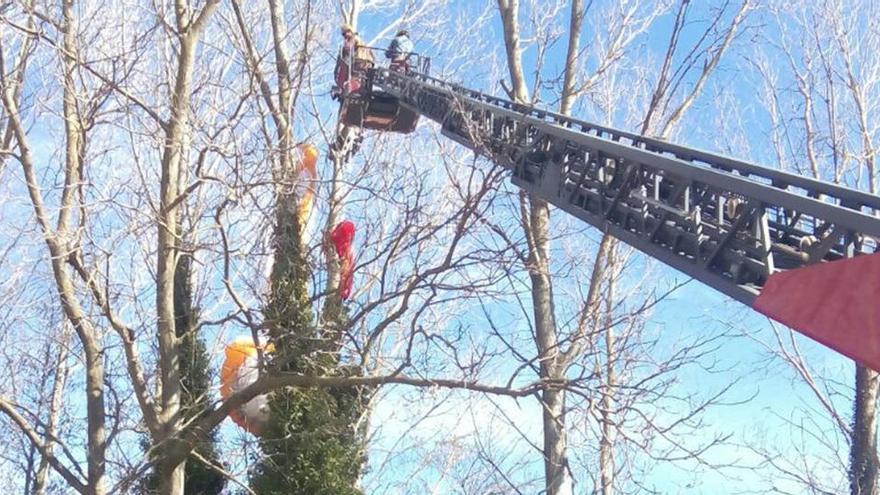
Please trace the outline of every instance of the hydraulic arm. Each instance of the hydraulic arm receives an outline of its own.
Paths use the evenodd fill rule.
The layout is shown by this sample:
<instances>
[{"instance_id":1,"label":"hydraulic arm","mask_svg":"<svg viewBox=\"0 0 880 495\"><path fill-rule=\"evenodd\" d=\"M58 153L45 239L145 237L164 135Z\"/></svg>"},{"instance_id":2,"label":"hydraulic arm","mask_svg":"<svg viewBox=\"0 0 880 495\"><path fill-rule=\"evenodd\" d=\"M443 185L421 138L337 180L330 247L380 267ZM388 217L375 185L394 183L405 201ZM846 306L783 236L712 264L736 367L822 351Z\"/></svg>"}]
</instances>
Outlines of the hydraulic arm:
<instances>
[{"instance_id":1,"label":"hydraulic arm","mask_svg":"<svg viewBox=\"0 0 880 495\"><path fill-rule=\"evenodd\" d=\"M510 169L515 184L569 213L742 302L750 305L772 273L877 251L880 234L880 197L845 187L642 136L597 125L487 95L420 74L408 74L378 68L374 83L398 98L405 105L440 124L446 136Z\"/></svg>"},{"instance_id":2,"label":"hydraulic arm","mask_svg":"<svg viewBox=\"0 0 880 495\"><path fill-rule=\"evenodd\" d=\"M880 253L880 197L846 187L598 125L487 95L419 73L375 69L371 75L373 84L397 98L402 105L440 124L444 135L511 170L513 182L538 197L692 277L875 369L880 369Z\"/></svg>"}]
</instances>

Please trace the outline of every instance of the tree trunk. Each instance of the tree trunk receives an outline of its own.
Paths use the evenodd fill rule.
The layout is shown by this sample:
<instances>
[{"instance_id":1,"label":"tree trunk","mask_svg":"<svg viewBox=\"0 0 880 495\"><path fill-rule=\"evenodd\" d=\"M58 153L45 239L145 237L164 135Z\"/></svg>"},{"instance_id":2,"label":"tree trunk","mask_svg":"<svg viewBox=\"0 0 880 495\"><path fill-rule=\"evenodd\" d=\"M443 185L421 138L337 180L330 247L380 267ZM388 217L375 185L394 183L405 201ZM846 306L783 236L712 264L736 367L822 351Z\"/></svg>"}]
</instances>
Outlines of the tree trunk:
<instances>
[{"instance_id":1,"label":"tree trunk","mask_svg":"<svg viewBox=\"0 0 880 495\"><path fill-rule=\"evenodd\" d=\"M528 203L528 208L523 207L523 226L528 242L529 253L528 261L537 349L540 359L539 373L542 380L557 380L565 377L566 366L560 361L551 278L549 270L549 204L533 195L521 201ZM567 457L567 443L565 417L565 389L547 387L542 392L543 443L546 495L567 495L572 493L572 483ZM518 21L518 0L497 0L502 21L513 99L521 103L527 103L528 95L522 65ZM571 106L571 97L563 96L563 106ZM573 77L568 77L567 83L572 85Z\"/></svg>"},{"instance_id":2,"label":"tree trunk","mask_svg":"<svg viewBox=\"0 0 880 495\"><path fill-rule=\"evenodd\" d=\"M106 491L106 461L105 456L106 444L104 394L103 393L104 371L101 353L93 348L86 350L86 373L88 432L88 480L89 490L92 495L104 495Z\"/></svg>"},{"instance_id":3,"label":"tree trunk","mask_svg":"<svg viewBox=\"0 0 880 495\"><path fill-rule=\"evenodd\" d=\"M529 266L534 317L538 351L540 356L540 379L545 380L564 380L565 368L558 363L559 354L552 287L549 271L549 207L546 202L534 197L530 197L528 233L533 239L530 247ZM545 472L545 479L548 495L566 495L572 493L572 484L566 455L567 443L565 416L565 389L547 388L542 393L543 413Z\"/></svg>"},{"instance_id":4,"label":"tree trunk","mask_svg":"<svg viewBox=\"0 0 880 495\"><path fill-rule=\"evenodd\" d=\"M104 392L104 369L103 354L94 327L88 322L84 312L76 301L74 285L60 259L52 259L55 278L63 299L67 298L71 307L68 313L75 328L78 328L86 359L86 391L88 446L88 467L87 471L89 490L93 495L103 495L106 491L106 450L107 446ZM63 111L65 123L65 180L58 219L58 236L49 246L54 258L67 258L69 246L68 231L73 205L74 190L80 186L84 143L82 132L82 124L77 106L77 90L75 80L77 45L73 0L65 0L62 5L65 53L62 57L64 70Z\"/></svg>"},{"instance_id":5,"label":"tree trunk","mask_svg":"<svg viewBox=\"0 0 880 495\"><path fill-rule=\"evenodd\" d=\"M878 467L876 432L877 426L878 373L862 366L856 365L856 395L855 399L850 458L850 486L852 495L877 495ZM856 110L859 134L861 138L863 156L867 174L868 190L869 194L877 194L876 181L878 174L875 166L876 154L868 121L863 85L854 72L849 44L845 35L841 43L849 90ZM874 211L874 216L880 216L880 212Z\"/></svg>"},{"instance_id":6,"label":"tree trunk","mask_svg":"<svg viewBox=\"0 0 880 495\"><path fill-rule=\"evenodd\" d=\"M51 400L49 406L48 417L46 425L46 449L51 453L54 443L53 438L57 436L65 385L67 376L67 336L63 332L64 338L59 348L58 355L55 361ZM33 495L45 495L50 467L48 455L42 455L34 478Z\"/></svg>"},{"instance_id":7,"label":"tree trunk","mask_svg":"<svg viewBox=\"0 0 880 495\"><path fill-rule=\"evenodd\" d=\"M175 86L172 98L171 117L165 140L161 166L161 203L158 226L158 246L156 307L158 318L158 334L161 383L161 401L162 407L161 420L170 434L176 429L179 416L181 393L178 357L178 345L175 328L174 301L174 277L177 261L178 206L176 202L181 190L179 186L183 136L188 130L189 97L191 90L192 69L196 42L192 36L184 35L181 42Z\"/></svg>"},{"instance_id":8,"label":"tree trunk","mask_svg":"<svg viewBox=\"0 0 880 495\"><path fill-rule=\"evenodd\" d=\"M610 354L606 367L606 382L603 387L601 413L602 430L600 442L600 455L599 464L601 488L602 495L611 495L614 491L615 475L614 454L614 443L615 429L613 413L613 387L615 376ZM606 341L613 345L614 340L613 331L609 328L606 335Z\"/></svg>"},{"instance_id":9,"label":"tree trunk","mask_svg":"<svg viewBox=\"0 0 880 495\"><path fill-rule=\"evenodd\" d=\"M543 417L545 468L546 491L547 495L571 495L573 481L570 475L567 457L567 440L564 414L565 402L565 389L547 389L542 393L543 409Z\"/></svg>"},{"instance_id":10,"label":"tree trunk","mask_svg":"<svg viewBox=\"0 0 880 495\"><path fill-rule=\"evenodd\" d=\"M878 472L876 432L877 424L878 373L862 366L856 366L856 393L852 433L852 440L850 458L850 486L852 495L876 495Z\"/></svg>"},{"instance_id":11,"label":"tree trunk","mask_svg":"<svg viewBox=\"0 0 880 495\"><path fill-rule=\"evenodd\" d=\"M163 495L184 495L185 471L186 462L184 461L174 466L162 471L162 477L160 481L160 493Z\"/></svg>"},{"instance_id":12,"label":"tree trunk","mask_svg":"<svg viewBox=\"0 0 880 495\"><path fill-rule=\"evenodd\" d=\"M159 369L161 388L160 438L153 438L159 441L173 437L179 430L182 422L181 411L182 393L179 354L179 339L175 328L174 291L178 254L178 247L180 196L183 191L182 179L187 176L184 170L183 148L189 137L189 108L192 90L192 76L196 50L202 29L217 6L219 0L209 0L198 14L190 14L190 6L184 0L178 0L175 5L177 26L181 33L174 86L171 97L170 119L166 127L161 160L160 203L158 223L158 250L156 276L156 310L158 318L157 327L159 350ZM160 492L164 495L183 495L185 476L185 458L178 464L160 462L155 469L160 481Z\"/></svg>"},{"instance_id":13,"label":"tree trunk","mask_svg":"<svg viewBox=\"0 0 880 495\"><path fill-rule=\"evenodd\" d=\"M602 495L610 495L614 493L615 475L614 445L616 433L614 396L617 382L617 375L615 367L617 361L616 342L616 337L613 326L613 309L615 298L615 274L614 269L616 249L609 239L609 250L606 258L608 270L604 317L606 357L604 379L602 386L602 404L600 409L601 421L600 455L599 464L601 488Z\"/></svg>"}]
</instances>

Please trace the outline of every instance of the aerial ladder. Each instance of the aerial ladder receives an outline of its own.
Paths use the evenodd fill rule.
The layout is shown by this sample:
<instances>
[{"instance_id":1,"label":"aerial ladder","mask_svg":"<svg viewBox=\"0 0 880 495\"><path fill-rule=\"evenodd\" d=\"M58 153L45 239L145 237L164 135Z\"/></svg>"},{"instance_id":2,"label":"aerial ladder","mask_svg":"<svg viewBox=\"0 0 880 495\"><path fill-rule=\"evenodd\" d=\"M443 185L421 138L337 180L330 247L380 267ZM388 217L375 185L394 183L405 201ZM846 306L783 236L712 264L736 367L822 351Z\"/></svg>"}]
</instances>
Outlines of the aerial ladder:
<instances>
[{"instance_id":1,"label":"aerial ladder","mask_svg":"<svg viewBox=\"0 0 880 495\"><path fill-rule=\"evenodd\" d=\"M854 189L603 126L482 93L429 76L429 63L421 61L408 71L375 67L366 72L361 115L370 115L370 98L380 99L389 131L411 132L413 113L439 123L443 135L510 170L513 184L648 255L877 371L880 367L880 197ZM395 104L407 124L395 126Z\"/></svg>"}]
</instances>

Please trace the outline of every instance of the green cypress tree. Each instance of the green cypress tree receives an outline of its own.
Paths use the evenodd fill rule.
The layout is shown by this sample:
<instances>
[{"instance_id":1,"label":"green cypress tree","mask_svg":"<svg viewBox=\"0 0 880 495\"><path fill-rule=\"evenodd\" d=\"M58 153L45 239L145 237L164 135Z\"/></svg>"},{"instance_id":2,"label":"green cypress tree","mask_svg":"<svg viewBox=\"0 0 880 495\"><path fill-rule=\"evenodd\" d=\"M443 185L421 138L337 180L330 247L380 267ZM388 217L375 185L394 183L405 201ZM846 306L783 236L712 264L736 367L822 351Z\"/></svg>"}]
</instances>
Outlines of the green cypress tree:
<instances>
[{"instance_id":1,"label":"green cypress tree","mask_svg":"<svg viewBox=\"0 0 880 495\"><path fill-rule=\"evenodd\" d=\"M175 275L174 302L176 333L179 339L179 356L182 391L182 413L185 421L197 415L210 405L210 396L209 391L212 380L210 364L204 339L197 335L198 310L192 304L191 267L192 259L190 255L181 255L178 260ZM190 495L218 495L223 489L227 480L223 475L191 455L185 466L185 494ZM221 466L215 446L217 432L215 427L194 450L203 458L212 464Z\"/></svg>"},{"instance_id":2,"label":"green cypress tree","mask_svg":"<svg viewBox=\"0 0 880 495\"><path fill-rule=\"evenodd\" d=\"M356 495L361 492L356 488L364 462L364 431L356 426L365 407L366 392L356 387L333 388L292 388L276 391L270 399L270 421L261 436L263 457L252 473L251 488L262 495ZM337 332L319 331L314 324L307 289L309 270L304 257L295 197L291 194L280 194L276 207L275 249L269 301L264 313L270 338L277 348L271 364L277 371L326 376L358 374L358 368L341 365L339 361ZM345 317L345 307L337 300L337 307L331 316L334 328L341 328Z\"/></svg>"},{"instance_id":3,"label":"green cypress tree","mask_svg":"<svg viewBox=\"0 0 880 495\"><path fill-rule=\"evenodd\" d=\"M176 333L179 340L179 361L182 391L181 403L184 421L193 418L210 405L210 389L212 378L207 350L203 339L198 336L195 330L198 319L198 312L192 303L191 276L191 256L181 254L177 264L174 283L174 304ZM190 455L186 462L184 492L188 495L219 495L223 490L227 481L225 476L206 465L194 455ZM196 447L194 452L212 464L221 466L215 446L217 433L215 428ZM151 471L141 483L141 490L145 493L158 493L159 482L155 473Z\"/></svg>"}]
</instances>

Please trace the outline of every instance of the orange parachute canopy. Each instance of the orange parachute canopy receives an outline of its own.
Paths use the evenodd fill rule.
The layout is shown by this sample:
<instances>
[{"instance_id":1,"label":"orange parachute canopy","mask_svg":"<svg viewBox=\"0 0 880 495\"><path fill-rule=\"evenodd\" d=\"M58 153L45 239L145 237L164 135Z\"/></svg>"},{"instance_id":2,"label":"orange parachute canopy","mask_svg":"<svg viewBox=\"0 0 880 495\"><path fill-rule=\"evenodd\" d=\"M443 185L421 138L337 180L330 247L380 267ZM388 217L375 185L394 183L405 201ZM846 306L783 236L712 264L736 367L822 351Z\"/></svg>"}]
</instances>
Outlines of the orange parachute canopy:
<instances>
[{"instance_id":1,"label":"orange parachute canopy","mask_svg":"<svg viewBox=\"0 0 880 495\"><path fill-rule=\"evenodd\" d=\"M308 142L297 146L296 149L295 158L298 162L298 171L297 182L295 192L299 201L298 212L300 227L304 233L307 229L311 215L311 211L314 203L315 189L315 183L317 179L316 165L318 156L318 151L316 147Z\"/></svg>"},{"instance_id":2,"label":"orange parachute canopy","mask_svg":"<svg viewBox=\"0 0 880 495\"><path fill-rule=\"evenodd\" d=\"M243 336L237 338L227 345L225 351L225 359L221 369L221 396L225 399L242 390L256 381L259 375L258 364L258 351L251 336ZM230 412L230 418L239 426L254 435L258 435L269 419L268 396L264 394L256 397L239 408ZM274 351L274 347L269 344L262 347L265 353L270 353Z\"/></svg>"}]
</instances>

